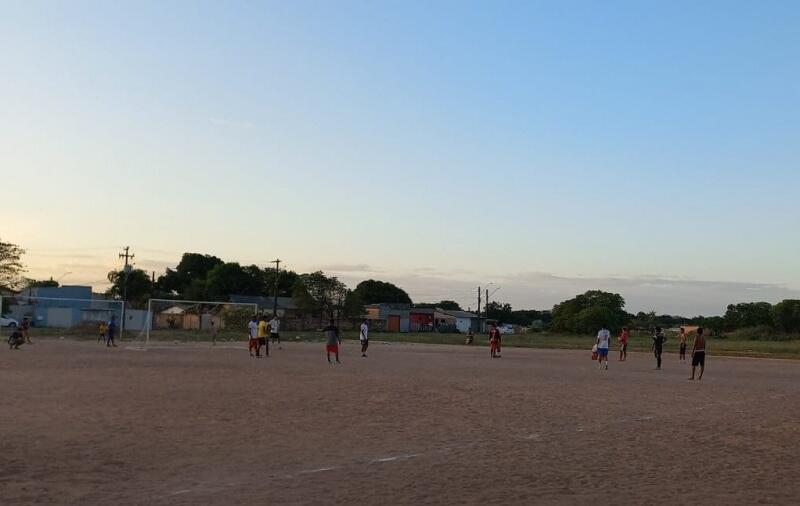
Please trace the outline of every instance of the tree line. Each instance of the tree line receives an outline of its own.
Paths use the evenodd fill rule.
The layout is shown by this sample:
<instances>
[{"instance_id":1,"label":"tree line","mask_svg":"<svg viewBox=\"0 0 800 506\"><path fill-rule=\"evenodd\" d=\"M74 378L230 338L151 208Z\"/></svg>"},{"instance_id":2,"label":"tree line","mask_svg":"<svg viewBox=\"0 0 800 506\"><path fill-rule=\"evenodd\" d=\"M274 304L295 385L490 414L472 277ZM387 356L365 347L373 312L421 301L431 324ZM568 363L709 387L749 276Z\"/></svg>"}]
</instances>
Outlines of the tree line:
<instances>
[{"instance_id":1,"label":"tree line","mask_svg":"<svg viewBox=\"0 0 800 506\"><path fill-rule=\"evenodd\" d=\"M106 295L118 299L122 297L123 287L127 283L127 300L133 306L143 307L150 298L201 300L228 300L233 295L293 297L298 306L310 313L325 318L361 316L365 304L392 303L413 304L410 296L401 288L391 283L377 280L364 280L352 290L334 276L329 276L320 271L309 273L281 270L277 277L275 269L224 261L216 256L198 253L184 253L176 267L167 269L157 278L140 269L133 269L127 276L119 269L108 273L109 286ZM724 316L704 317L688 317L641 312L632 314L625 311L625 300L621 295L597 290L592 290L557 304L550 310L514 310L510 304L493 300L486 306L484 316L502 322L556 332L593 333L603 324L616 331L625 326L642 329L650 329L657 326L666 328L684 325L701 325L716 334L742 332L754 338L800 333L800 300L788 299L773 305L767 302L746 302L728 305ZM56 279L36 280L23 277L25 269L22 260L25 250L17 245L0 241L0 288L13 289L25 286L36 287L60 286ZM444 300L434 303L415 303L415 307L461 310L460 304L451 300ZM748 329L756 330L747 334Z\"/></svg>"}]
</instances>

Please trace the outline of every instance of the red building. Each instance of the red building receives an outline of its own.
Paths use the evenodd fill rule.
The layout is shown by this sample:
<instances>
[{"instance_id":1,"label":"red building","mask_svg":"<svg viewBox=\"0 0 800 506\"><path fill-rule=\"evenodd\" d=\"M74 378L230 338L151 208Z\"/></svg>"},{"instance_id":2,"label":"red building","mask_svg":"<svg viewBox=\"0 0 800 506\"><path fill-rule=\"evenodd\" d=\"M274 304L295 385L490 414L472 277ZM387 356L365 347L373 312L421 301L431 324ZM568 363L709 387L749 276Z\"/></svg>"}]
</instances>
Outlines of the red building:
<instances>
[{"instance_id":1,"label":"red building","mask_svg":"<svg viewBox=\"0 0 800 506\"><path fill-rule=\"evenodd\" d=\"M431 308L412 308L410 311L410 332L422 332L433 331L435 326L434 317L435 309Z\"/></svg>"}]
</instances>

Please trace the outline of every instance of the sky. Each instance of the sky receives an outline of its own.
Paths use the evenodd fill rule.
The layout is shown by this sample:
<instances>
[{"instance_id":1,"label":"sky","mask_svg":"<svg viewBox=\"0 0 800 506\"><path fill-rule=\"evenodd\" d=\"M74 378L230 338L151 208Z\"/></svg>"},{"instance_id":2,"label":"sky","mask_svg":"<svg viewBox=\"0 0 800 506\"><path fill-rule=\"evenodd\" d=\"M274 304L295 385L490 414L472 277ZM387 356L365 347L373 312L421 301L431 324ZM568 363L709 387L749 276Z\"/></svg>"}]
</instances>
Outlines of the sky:
<instances>
[{"instance_id":1,"label":"sky","mask_svg":"<svg viewBox=\"0 0 800 506\"><path fill-rule=\"evenodd\" d=\"M800 3L791 1L427 2L45 2L0 0L0 172L4 201L0 239L24 246L29 276L103 288L122 246L131 245L137 267L158 272L175 265L184 251L214 254L226 260L266 266L277 257L297 272L321 268L352 284L368 277L396 282L417 301L453 299L474 308L477 286L490 285L494 298L520 308L545 308L591 288L621 292L629 310L689 315L722 313L730 302L800 298L800 211Z\"/></svg>"}]
</instances>

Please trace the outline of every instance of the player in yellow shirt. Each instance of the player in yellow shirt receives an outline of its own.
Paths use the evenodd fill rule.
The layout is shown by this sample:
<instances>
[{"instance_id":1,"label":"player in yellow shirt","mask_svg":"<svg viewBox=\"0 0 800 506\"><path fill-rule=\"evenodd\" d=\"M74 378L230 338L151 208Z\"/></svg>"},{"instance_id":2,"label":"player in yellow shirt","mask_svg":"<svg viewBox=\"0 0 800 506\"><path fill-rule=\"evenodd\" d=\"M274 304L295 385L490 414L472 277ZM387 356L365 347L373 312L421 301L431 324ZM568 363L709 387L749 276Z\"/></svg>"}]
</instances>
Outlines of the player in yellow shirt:
<instances>
[{"instance_id":1,"label":"player in yellow shirt","mask_svg":"<svg viewBox=\"0 0 800 506\"><path fill-rule=\"evenodd\" d=\"M100 322L99 327L98 342L102 341L105 342L106 338L106 334L108 329L107 325L105 321L101 321L103 322Z\"/></svg>"},{"instance_id":2,"label":"player in yellow shirt","mask_svg":"<svg viewBox=\"0 0 800 506\"><path fill-rule=\"evenodd\" d=\"M264 346L265 348L265 356L269 358L269 345L267 340L268 330L268 325L265 316L261 316L260 320L258 324L258 343L256 352L259 356L261 347Z\"/></svg>"}]
</instances>

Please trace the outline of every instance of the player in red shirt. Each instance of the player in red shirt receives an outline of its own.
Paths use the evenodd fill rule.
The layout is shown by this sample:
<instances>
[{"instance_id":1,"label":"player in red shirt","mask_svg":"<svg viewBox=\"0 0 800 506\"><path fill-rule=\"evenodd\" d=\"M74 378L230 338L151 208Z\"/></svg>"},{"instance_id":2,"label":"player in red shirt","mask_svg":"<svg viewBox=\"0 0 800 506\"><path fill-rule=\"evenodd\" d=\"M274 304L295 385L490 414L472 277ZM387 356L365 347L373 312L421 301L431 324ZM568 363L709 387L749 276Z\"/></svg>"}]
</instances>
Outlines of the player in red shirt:
<instances>
[{"instance_id":1,"label":"player in red shirt","mask_svg":"<svg viewBox=\"0 0 800 506\"><path fill-rule=\"evenodd\" d=\"M492 324L489 334L490 350L492 358L501 358L500 354L501 352L501 334L496 325L497 324Z\"/></svg>"},{"instance_id":2,"label":"player in red shirt","mask_svg":"<svg viewBox=\"0 0 800 506\"><path fill-rule=\"evenodd\" d=\"M620 344L620 352L619 361L625 361L627 358L627 351L629 336L629 331L627 327L623 327L622 331L618 339Z\"/></svg>"}]
</instances>

